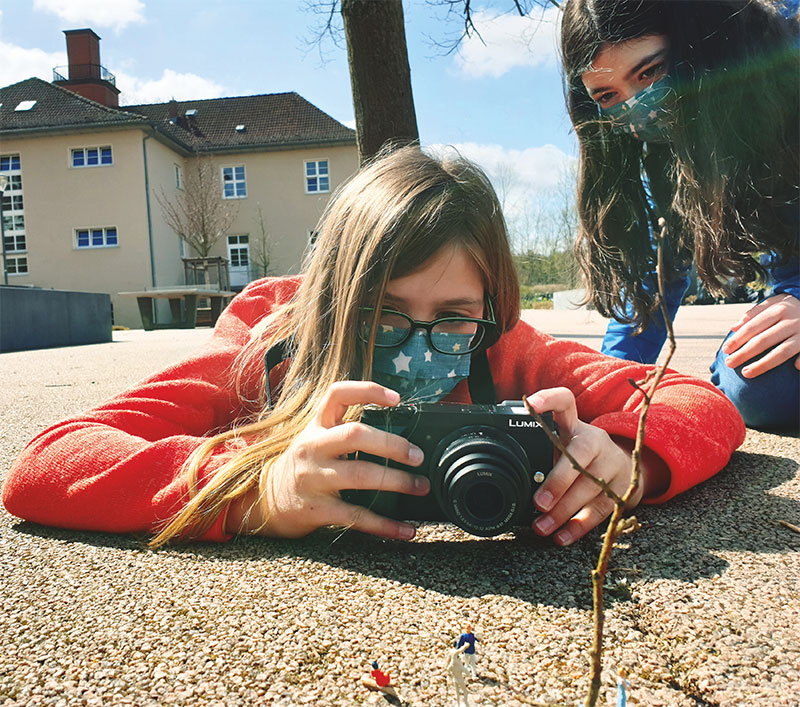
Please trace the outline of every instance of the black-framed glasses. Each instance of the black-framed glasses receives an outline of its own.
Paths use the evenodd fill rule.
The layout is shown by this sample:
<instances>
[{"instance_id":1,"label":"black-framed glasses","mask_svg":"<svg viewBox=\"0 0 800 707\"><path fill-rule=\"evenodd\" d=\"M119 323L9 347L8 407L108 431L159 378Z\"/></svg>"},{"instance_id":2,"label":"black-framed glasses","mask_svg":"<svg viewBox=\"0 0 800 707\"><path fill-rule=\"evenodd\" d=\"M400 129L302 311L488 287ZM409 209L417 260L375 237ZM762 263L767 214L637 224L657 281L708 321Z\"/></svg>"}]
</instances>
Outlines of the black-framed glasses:
<instances>
[{"instance_id":1,"label":"black-framed glasses","mask_svg":"<svg viewBox=\"0 0 800 707\"><path fill-rule=\"evenodd\" d=\"M415 331L424 330L429 344L436 352L449 355L461 355L475 351L494 342L497 328L491 298L486 297L488 318L457 317L446 317L430 321L418 321L403 313L389 308L378 309L371 307L363 307L360 312L358 327L358 335L364 342L368 342L375 318L378 318L375 341L375 348L391 348L401 346L407 342Z\"/></svg>"}]
</instances>

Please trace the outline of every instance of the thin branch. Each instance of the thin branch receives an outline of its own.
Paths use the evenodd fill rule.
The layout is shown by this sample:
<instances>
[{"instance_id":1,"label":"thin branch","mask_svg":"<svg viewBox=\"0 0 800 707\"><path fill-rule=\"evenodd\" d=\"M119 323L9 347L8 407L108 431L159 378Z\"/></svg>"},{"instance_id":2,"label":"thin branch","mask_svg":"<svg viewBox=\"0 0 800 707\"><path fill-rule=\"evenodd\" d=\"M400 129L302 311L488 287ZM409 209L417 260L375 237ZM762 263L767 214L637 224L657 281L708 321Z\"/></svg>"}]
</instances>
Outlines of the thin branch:
<instances>
[{"instance_id":1,"label":"thin branch","mask_svg":"<svg viewBox=\"0 0 800 707\"><path fill-rule=\"evenodd\" d=\"M588 693L585 702L585 707L595 707L601 686L604 615L604 598L603 593L608 564L615 542L619 534L629 527L628 523L623 524L622 515L629 500L639 486L641 463L641 454L644 442L646 418L656 389L668 366L676 347L673 328L667 312L664 295L663 252L667 228L665 219L659 218L660 233L656 236L657 254L656 270L658 286L658 303L667 329L669 344L669 351L663 363L655 367L653 375L648 374L649 387L646 393L643 391L644 398L638 424L635 446L632 455L632 471L630 485L621 500L615 502L615 507L603 539L603 544L596 567L592 572L594 633L592 646L590 650L591 664L591 679ZM642 390L640 386L634 384L635 389Z\"/></svg>"}]
</instances>

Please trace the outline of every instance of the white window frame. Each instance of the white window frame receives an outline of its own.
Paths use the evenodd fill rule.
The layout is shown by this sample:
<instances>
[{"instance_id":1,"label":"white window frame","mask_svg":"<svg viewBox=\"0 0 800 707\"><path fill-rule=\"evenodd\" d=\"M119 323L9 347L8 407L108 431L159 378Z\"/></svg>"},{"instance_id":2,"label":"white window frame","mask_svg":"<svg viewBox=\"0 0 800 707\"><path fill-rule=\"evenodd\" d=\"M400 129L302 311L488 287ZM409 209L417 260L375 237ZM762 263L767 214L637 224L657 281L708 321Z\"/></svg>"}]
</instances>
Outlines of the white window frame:
<instances>
[{"instance_id":1,"label":"white window frame","mask_svg":"<svg viewBox=\"0 0 800 707\"><path fill-rule=\"evenodd\" d=\"M231 268L251 268L250 249L249 234L230 234L226 239L228 258ZM247 254L247 263L244 265L240 264L235 266L233 263L232 250L245 250ZM242 238L248 239L243 243L238 239ZM231 243L231 239L237 239L236 243Z\"/></svg>"},{"instance_id":2,"label":"white window frame","mask_svg":"<svg viewBox=\"0 0 800 707\"><path fill-rule=\"evenodd\" d=\"M317 194L330 193L331 180L330 169L330 160L327 158L321 158L310 160L304 160L303 167L303 171L304 189L306 194ZM326 174L320 174L319 164L323 162L326 162ZM327 188L319 188L319 181L322 179L327 180ZM310 180L314 180L318 188L313 189L309 189L309 184ZM314 170L313 174L309 174L308 169L310 165L314 165Z\"/></svg>"},{"instance_id":3,"label":"white window frame","mask_svg":"<svg viewBox=\"0 0 800 707\"><path fill-rule=\"evenodd\" d=\"M106 248L115 248L119 247L119 230L117 226L107 226L105 227L81 227L73 229L73 250L78 250L82 251ZM86 231L89 235L89 243L86 245L79 245L79 233ZM103 240L103 244L94 244L94 232L102 231ZM115 230L115 243L108 244L108 230Z\"/></svg>"},{"instance_id":4,"label":"white window frame","mask_svg":"<svg viewBox=\"0 0 800 707\"><path fill-rule=\"evenodd\" d=\"M70 169L80 169L102 167L109 167L114 165L113 146L109 144L95 146L91 145L86 147L70 147L68 150L68 163ZM97 150L98 156L98 164L88 164L88 150ZM102 162L102 150L107 149L111 151L111 162L105 163ZM83 164L78 165L74 164L74 152L83 152Z\"/></svg>"},{"instance_id":5,"label":"white window frame","mask_svg":"<svg viewBox=\"0 0 800 707\"><path fill-rule=\"evenodd\" d=\"M6 274L10 277L29 276L28 259L27 255L19 256L14 255L14 256L6 254ZM19 269L19 263L24 262L24 270L22 273ZM12 273L10 266L13 261L15 270Z\"/></svg>"},{"instance_id":6,"label":"white window frame","mask_svg":"<svg viewBox=\"0 0 800 707\"><path fill-rule=\"evenodd\" d=\"M174 164L175 184L176 189L183 190L184 188L183 173L182 168L179 164Z\"/></svg>"},{"instance_id":7,"label":"white window frame","mask_svg":"<svg viewBox=\"0 0 800 707\"><path fill-rule=\"evenodd\" d=\"M229 165L221 167L221 176L222 198L227 199L242 199L247 198L246 172L246 168L243 163L238 165ZM232 180L227 180L233 184L233 195L228 196L225 192L226 180L226 170L231 170ZM236 178L236 169L241 169L244 177L240 180ZM241 184L241 193L240 191Z\"/></svg>"}]
</instances>

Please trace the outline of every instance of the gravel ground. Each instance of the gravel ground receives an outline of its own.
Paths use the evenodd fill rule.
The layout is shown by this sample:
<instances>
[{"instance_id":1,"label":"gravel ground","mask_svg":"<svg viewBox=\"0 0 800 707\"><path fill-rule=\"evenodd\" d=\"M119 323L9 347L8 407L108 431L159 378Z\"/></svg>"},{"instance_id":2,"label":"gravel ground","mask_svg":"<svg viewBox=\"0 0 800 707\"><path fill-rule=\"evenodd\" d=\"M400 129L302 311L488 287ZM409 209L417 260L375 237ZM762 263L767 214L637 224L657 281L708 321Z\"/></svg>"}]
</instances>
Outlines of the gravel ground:
<instances>
[{"instance_id":1,"label":"gravel ground","mask_svg":"<svg viewBox=\"0 0 800 707\"><path fill-rule=\"evenodd\" d=\"M1 513L0 518L0 705L384 705L390 700L359 685L373 659L392 674L401 705L452 705L455 695L443 672L448 645L469 620L478 634L478 678L469 682L471 705L577 705L586 692L591 631L591 569L600 546L599 530L573 548L557 549L526 531L489 540L472 538L445 524L424 524L413 543L388 542L353 533L319 532L301 541L238 540L226 545L200 544L151 552L141 538L44 528ZM638 509L642 529L626 539L612 557L606 630L605 687L600 704L614 704L614 670L623 665L630 673L632 705L800 705L800 536L777 523L782 519L800 526L800 443L797 437L750 431L742 448L718 476L663 507ZM0 355L0 384L4 414L0 440L0 475L30 437L51 422L96 403L199 346L209 331L116 332L114 343ZM678 318L679 352L675 367L702 376L727 322L738 316L737 306L684 308ZM528 312L525 317L556 335L581 335L588 345L599 346L603 322L592 312Z\"/></svg>"}]
</instances>

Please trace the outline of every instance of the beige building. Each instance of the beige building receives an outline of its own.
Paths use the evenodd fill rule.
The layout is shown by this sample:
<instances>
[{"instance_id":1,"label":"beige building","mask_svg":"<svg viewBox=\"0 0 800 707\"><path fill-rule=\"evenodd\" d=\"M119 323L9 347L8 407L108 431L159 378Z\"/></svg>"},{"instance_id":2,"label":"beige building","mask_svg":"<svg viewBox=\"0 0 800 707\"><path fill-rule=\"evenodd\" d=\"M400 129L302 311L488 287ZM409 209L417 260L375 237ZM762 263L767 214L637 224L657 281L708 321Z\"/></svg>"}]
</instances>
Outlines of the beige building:
<instances>
[{"instance_id":1,"label":"beige building","mask_svg":"<svg viewBox=\"0 0 800 707\"><path fill-rule=\"evenodd\" d=\"M269 250L271 274L296 273L322 211L335 188L358 168L355 133L294 93L277 94L118 107L113 77L99 65L99 38L90 30L68 31L69 79L57 74L53 84L34 78L0 89L0 175L8 178L3 198L3 242L7 284L110 293L116 324L141 327L136 301L117 295L121 292L184 285L184 257L196 256L176 235L166 221L160 201L178 201L198 152L208 155L216 173L220 201L234 207L235 217L226 233L209 254L229 260L231 287L237 290L261 274L254 265L256 251ZM162 321L169 319L166 306L158 312Z\"/></svg>"}]
</instances>

